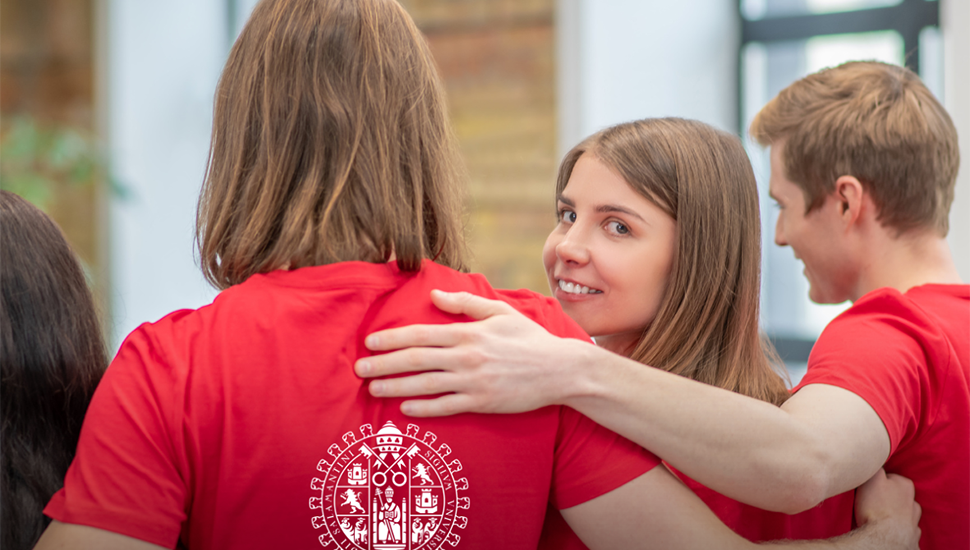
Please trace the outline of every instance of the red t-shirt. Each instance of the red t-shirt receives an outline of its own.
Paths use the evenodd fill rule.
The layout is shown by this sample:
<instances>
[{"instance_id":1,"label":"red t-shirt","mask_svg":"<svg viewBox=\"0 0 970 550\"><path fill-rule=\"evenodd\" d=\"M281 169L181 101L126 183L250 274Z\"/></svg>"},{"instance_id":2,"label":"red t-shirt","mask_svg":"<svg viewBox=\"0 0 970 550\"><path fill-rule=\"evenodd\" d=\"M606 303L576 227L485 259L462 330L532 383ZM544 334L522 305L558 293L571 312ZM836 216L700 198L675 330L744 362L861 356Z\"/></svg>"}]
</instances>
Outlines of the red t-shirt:
<instances>
[{"instance_id":1,"label":"red t-shirt","mask_svg":"<svg viewBox=\"0 0 970 550\"><path fill-rule=\"evenodd\" d=\"M482 276L461 274L426 260L418 274L400 273L394 264L345 263L258 275L221 293L210 306L172 313L156 323L142 325L127 338L92 399L75 460L45 513L58 521L98 527L170 548L179 543L192 549L219 548L441 549L536 548L549 501L558 508L572 507L621 486L659 464L657 457L567 408L549 407L519 415L466 415L416 420L399 414L400 399L373 399L352 369L356 358L370 354L363 345L364 336L377 330L414 323L443 323L468 319L443 313L429 302L430 289L461 290L508 302L556 335L589 339L553 300L525 291L495 291Z\"/></svg>"},{"instance_id":2,"label":"red t-shirt","mask_svg":"<svg viewBox=\"0 0 970 550\"><path fill-rule=\"evenodd\" d=\"M920 547L924 550L970 550L970 375L970 285L933 285L918 286L902 294L893 289L885 288L868 293L826 327L812 350L806 375L797 389L812 384L828 384L846 389L865 399L880 417L889 434L891 449L885 470L910 478L914 482L917 502L922 506Z\"/></svg>"},{"instance_id":3,"label":"red t-shirt","mask_svg":"<svg viewBox=\"0 0 970 550\"><path fill-rule=\"evenodd\" d=\"M768 511L745 504L725 496L707 487L671 468L674 472L724 523L738 534L751 541L757 542L786 539L799 540L827 539L847 533L853 528L854 508L854 490L827 499L812 509L793 515Z\"/></svg>"},{"instance_id":4,"label":"red t-shirt","mask_svg":"<svg viewBox=\"0 0 970 550\"><path fill-rule=\"evenodd\" d=\"M759 542L788 539L793 540L810 540L831 538L850 532L854 525L854 490L827 499L812 509L793 515L768 511L745 504L723 495L701 484L669 465L664 464L708 506L721 521L739 535L753 542ZM573 550L582 550L587 548L573 532L557 510L550 509L540 544L540 549Z\"/></svg>"}]
</instances>

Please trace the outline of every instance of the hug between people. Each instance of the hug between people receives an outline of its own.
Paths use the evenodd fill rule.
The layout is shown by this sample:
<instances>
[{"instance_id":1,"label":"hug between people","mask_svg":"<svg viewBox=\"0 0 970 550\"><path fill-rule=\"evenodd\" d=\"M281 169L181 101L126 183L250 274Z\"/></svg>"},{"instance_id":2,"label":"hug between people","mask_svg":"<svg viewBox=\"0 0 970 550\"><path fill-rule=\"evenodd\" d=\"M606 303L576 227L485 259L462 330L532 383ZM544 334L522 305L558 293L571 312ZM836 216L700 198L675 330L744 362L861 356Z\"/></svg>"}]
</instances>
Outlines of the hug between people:
<instances>
[{"instance_id":1,"label":"hug between people","mask_svg":"<svg viewBox=\"0 0 970 550\"><path fill-rule=\"evenodd\" d=\"M945 239L959 161L956 130L946 111L910 70L876 62L852 62L810 75L788 86L757 115L750 132L771 154L770 194L780 209L774 240L804 261L812 301L854 303L821 333L801 384L789 391L777 357L759 332L760 214L754 173L739 139L700 122L674 118L641 119L606 128L577 144L561 161L554 194L556 222L541 256L554 299L526 290L494 290L483 276L469 273L462 225L463 165L449 124L442 85L426 42L404 9L393 0L260 0L231 51L216 92L210 159L199 200L197 238L204 274L221 292L211 304L143 324L128 336L98 384L103 365L91 371L97 389L72 418L85 417L70 468L51 466L64 488L31 489L31 469L51 435L16 429L17 409L8 410L8 376L35 368L7 351L21 329L7 313L32 306L9 283L30 267L7 255L9 193L3 199L4 544L40 548L293 548L366 549L705 548L970 549L970 285L961 282ZM12 540L9 487L31 492L30 508L17 508L32 532ZM13 443L40 450L27 462L8 461Z\"/></svg>"}]
</instances>

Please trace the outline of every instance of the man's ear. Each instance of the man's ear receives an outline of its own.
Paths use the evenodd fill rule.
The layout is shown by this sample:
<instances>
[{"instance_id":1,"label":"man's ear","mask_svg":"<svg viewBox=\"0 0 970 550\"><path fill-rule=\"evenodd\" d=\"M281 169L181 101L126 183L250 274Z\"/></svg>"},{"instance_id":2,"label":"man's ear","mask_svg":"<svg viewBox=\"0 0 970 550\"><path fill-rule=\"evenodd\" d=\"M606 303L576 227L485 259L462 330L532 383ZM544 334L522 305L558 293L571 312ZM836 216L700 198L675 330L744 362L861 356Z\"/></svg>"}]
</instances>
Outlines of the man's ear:
<instances>
[{"instance_id":1,"label":"man's ear","mask_svg":"<svg viewBox=\"0 0 970 550\"><path fill-rule=\"evenodd\" d=\"M865 189L861 183L856 177L845 175L838 178L835 183L835 188L834 197L838 203L839 212L844 222L851 224L855 222L863 212L863 205L865 194Z\"/></svg>"}]
</instances>

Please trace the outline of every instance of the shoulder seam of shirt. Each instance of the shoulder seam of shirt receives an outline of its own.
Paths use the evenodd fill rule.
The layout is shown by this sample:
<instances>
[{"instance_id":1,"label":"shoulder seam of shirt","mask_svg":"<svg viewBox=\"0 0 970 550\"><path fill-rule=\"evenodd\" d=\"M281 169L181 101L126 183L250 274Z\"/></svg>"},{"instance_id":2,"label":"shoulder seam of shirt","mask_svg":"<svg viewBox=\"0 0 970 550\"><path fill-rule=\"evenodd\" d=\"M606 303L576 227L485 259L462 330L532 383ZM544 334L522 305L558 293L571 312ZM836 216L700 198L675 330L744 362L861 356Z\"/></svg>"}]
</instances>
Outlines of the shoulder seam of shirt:
<instances>
[{"instance_id":1,"label":"shoulder seam of shirt","mask_svg":"<svg viewBox=\"0 0 970 550\"><path fill-rule=\"evenodd\" d=\"M928 312L916 301L903 294L909 305L920 312L933 326L935 331L940 333L947 345L948 351L946 355L946 364L942 371L942 378L944 383L940 389L941 394L945 393L949 380L952 367L952 361L955 351L952 344L941 326L937 317ZM930 418L927 419L927 425L934 425L939 413L939 410L942 406L943 400L939 399L935 405L933 410L929 412Z\"/></svg>"}]
</instances>

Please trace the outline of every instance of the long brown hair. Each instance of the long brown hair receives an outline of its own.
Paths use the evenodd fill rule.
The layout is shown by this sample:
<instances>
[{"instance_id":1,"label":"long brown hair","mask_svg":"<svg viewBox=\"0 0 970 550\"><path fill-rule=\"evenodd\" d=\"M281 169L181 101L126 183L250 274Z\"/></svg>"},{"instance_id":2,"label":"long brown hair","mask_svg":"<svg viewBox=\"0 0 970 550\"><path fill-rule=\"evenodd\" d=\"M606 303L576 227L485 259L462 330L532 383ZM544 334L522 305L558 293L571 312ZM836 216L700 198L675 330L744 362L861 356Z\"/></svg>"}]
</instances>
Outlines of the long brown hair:
<instances>
[{"instance_id":1,"label":"long brown hair","mask_svg":"<svg viewBox=\"0 0 970 550\"><path fill-rule=\"evenodd\" d=\"M700 122L675 118L637 120L611 127L588 138L568 152L560 166L556 194L563 192L576 162L584 154L589 153L614 170L639 193L676 219L677 239L675 255L665 294L655 319L647 326L630 358L673 373L779 405L789 396L783 379L772 365L777 362L772 346L761 339L759 328L760 258L760 220L756 183L752 169L739 139Z\"/></svg>"},{"instance_id":2,"label":"long brown hair","mask_svg":"<svg viewBox=\"0 0 970 550\"><path fill-rule=\"evenodd\" d=\"M48 216L20 197L7 191L0 191L0 356L2 423L0 434L2 441L0 487L1 547L11 550L32 548L49 521L42 514L43 508L56 491L62 487L65 474L74 456L84 416L90 400L107 364L105 345L91 294L80 266L58 227Z\"/></svg>"},{"instance_id":3,"label":"long brown hair","mask_svg":"<svg viewBox=\"0 0 970 550\"><path fill-rule=\"evenodd\" d=\"M457 269L464 269L464 238L461 225L463 170L455 139L447 120L443 89L425 41L406 12L394 0L263 0L257 5L231 51L217 88L209 164L199 203L197 237L203 270L208 280L221 289L242 282L254 273L355 260L384 263L394 257L402 271L416 271L425 257Z\"/></svg>"}]
</instances>

